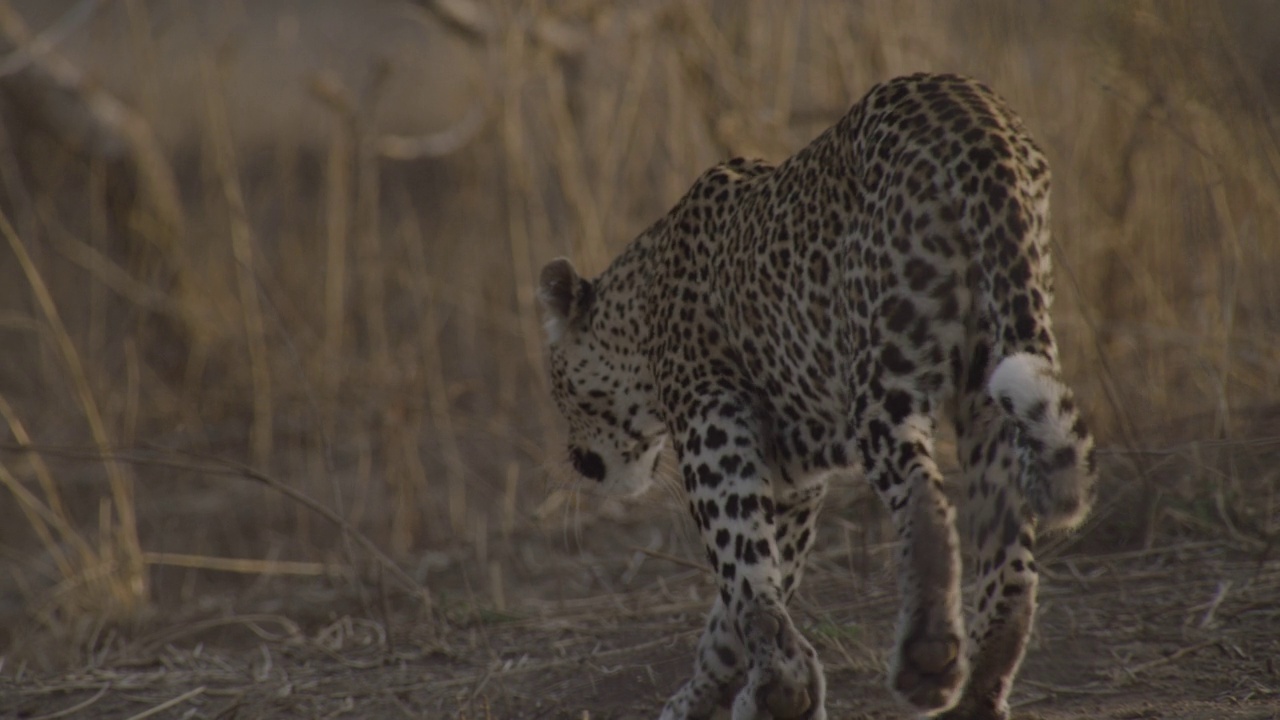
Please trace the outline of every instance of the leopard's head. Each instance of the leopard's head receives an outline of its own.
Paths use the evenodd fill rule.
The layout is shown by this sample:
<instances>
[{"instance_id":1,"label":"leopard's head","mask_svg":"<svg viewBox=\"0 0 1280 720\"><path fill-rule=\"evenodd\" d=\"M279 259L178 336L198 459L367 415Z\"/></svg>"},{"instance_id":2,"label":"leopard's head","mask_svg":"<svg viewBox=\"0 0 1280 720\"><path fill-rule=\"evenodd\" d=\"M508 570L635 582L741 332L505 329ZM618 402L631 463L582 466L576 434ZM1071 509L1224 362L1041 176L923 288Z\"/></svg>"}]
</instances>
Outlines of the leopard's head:
<instances>
[{"instance_id":1,"label":"leopard's head","mask_svg":"<svg viewBox=\"0 0 1280 720\"><path fill-rule=\"evenodd\" d=\"M567 259L560 258L547 263L541 274L539 298L544 310L552 395L569 426L568 450L570 463L578 474L597 483L602 490L611 494L636 495L649 488L666 438L666 429L653 407L653 380L634 338L626 338L618 332L634 326L625 318L605 316L610 311L627 305L602 298L600 283L580 276Z\"/></svg>"}]
</instances>

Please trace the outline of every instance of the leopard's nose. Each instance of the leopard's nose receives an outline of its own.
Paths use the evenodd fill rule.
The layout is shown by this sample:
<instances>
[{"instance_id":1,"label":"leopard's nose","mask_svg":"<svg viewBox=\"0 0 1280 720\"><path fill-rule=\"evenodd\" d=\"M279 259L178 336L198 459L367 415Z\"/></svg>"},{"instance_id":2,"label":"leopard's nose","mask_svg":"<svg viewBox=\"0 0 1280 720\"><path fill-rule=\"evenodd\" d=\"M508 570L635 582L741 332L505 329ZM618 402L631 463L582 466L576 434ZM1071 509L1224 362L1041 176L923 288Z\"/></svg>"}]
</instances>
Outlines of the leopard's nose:
<instances>
[{"instance_id":1,"label":"leopard's nose","mask_svg":"<svg viewBox=\"0 0 1280 720\"><path fill-rule=\"evenodd\" d=\"M604 480L606 471L604 461L597 453L574 447L570 449L570 461L576 471L586 478L600 482Z\"/></svg>"}]
</instances>

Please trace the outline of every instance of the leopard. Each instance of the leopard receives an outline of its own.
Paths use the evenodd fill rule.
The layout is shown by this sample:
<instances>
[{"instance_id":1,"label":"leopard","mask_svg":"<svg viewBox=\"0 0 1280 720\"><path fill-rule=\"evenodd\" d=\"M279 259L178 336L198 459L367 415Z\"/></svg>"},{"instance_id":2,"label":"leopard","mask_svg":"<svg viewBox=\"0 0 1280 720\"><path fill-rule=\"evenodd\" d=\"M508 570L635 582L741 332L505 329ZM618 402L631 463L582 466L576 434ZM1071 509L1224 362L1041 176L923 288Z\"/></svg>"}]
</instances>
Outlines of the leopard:
<instances>
[{"instance_id":1,"label":"leopard","mask_svg":"<svg viewBox=\"0 0 1280 720\"><path fill-rule=\"evenodd\" d=\"M820 657L787 611L821 527L816 523L829 486L841 477L862 478L882 501L898 541L892 553L900 602L886 685L908 713L951 720L1005 720L1010 714L1008 698L1033 626L1039 577L1034 551L1036 537L1078 528L1096 499L1095 444L1063 376L1051 320L1050 171L1046 156L1005 101L982 82L956 75L920 73L880 82L818 137L781 163L734 157L703 172L671 210L630 241L599 276L587 278L564 256L546 263L538 281L552 397L567 424L568 464L578 479L607 493L638 495L652 485L662 455L671 451L717 590L695 653L692 676L667 699L660 719L819 720L826 718L826 682ZM936 455L939 421L954 426L958 485L945 480ZM962 618L961 528L973 557L969 623Z\"/></svg>"}]
</instances>

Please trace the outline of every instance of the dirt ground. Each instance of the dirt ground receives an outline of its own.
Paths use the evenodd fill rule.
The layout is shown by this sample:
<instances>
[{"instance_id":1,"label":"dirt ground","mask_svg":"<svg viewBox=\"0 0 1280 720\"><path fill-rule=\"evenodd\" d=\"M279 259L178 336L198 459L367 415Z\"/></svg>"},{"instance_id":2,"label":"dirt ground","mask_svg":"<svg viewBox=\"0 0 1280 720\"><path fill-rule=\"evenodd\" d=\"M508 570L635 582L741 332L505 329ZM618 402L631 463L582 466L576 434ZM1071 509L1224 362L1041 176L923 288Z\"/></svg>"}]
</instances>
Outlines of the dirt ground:
<instances>
[{"instance_id":1,"label":"dirt ground","mask_svg":"<svg viewBox=\"0 0 1280 720\"><path fill-rule=\"evenodd\" d=\"M667 528L676 540L648 541L666 530L602 515L522 539L527 573L508 581L501 608L476 593L481 569L442 562L426 583L434 602L430 608L368 583L358 593L349 583L269 581L185 611L88 644L102 649L73 671L36 671L25 665L0 667L0 718L518 718L611 719L652 718L686 673L713 587L694 561L687 531ZM1101 530L1091 540L1048 547L1038 627L1013 698L1014 716L1025 720L1186 718L1199 720L1280 718L1280 556L1266 547L1223 539L1159 541L1146 549L1107 552ZM857 499L833 510L793 614L819 649L827 669L831 718L909 718L885 689L885 662L897 606L889 563L892 545L839 518ZM669 509L648 513L670 523Z\"/></svg>"}]
</instances>

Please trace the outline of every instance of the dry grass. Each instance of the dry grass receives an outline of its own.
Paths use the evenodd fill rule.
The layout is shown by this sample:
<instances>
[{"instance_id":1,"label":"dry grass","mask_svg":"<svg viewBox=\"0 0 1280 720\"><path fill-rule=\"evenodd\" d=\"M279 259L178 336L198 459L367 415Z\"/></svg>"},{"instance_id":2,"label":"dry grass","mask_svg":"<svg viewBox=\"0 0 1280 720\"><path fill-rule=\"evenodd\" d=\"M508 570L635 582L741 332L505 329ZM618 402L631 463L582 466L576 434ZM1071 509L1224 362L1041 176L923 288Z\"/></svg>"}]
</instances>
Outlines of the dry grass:
<instances>
[{"instance_id":1,"label":"dry grass","mask_svg":"<svg viewBox=\"0 0 1280 720\"><path fill-rule=\"evenodd\" d=\"M395 64L375 65L360 84L332 71L302 77L318 144L283 133L265 142L236 142L234 48L197 47L199 108L145 109L167 67L154 59L159 24L142 1L120 5L140 61L138 109L114 104L54 47L6 84L0 158L0 258L0 416L0 482L15 500L0 511L0 546L7 559L0 609L64 640L72 663L92 656L105 628L236 584L221 573L331 575L356 588L370 617L383 576L497 610L549 592L524 547L577 548L574 532L617 509L546 488L557 464L558 422L547 400L533 282L542 261L568 254L593 273L670 204L705 166L734 153L781 157L801 146L879 79L919 69L958 71L987 80L1017 107L1054 162L1059 295L1056 316L1070 379L1112 455L1118 500L1100 514L1098 537L1149 540L1158 535L1224 534L1263 553L1273 545L1280 517L1275 439L1280 436L1280 157L1273 98L1239 39L1242 27L1277 20L1267 5L988 2L960 7L894 2L688 2L619 4L581 0L554 4L505 3L484 17L450 16L485 73L461 125L436 137L403 137L379 126L399 100L387 91ZM72 108L102 126L110 152L50 121L49 109L31 102L31 82L60 86ZM165 146L149 128L168 112L195 118L189 145ZM0 30L19 47L33 37L6 3ZM258 483L227 482L228 467ZM11 630L0 642L27 648Z\"/></svg>"}]
</instances>

